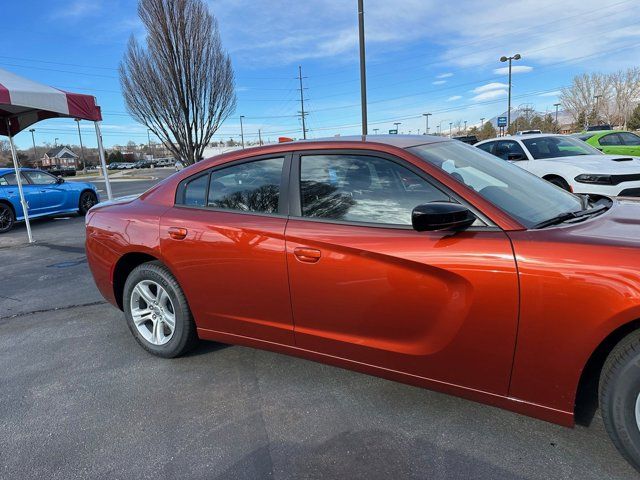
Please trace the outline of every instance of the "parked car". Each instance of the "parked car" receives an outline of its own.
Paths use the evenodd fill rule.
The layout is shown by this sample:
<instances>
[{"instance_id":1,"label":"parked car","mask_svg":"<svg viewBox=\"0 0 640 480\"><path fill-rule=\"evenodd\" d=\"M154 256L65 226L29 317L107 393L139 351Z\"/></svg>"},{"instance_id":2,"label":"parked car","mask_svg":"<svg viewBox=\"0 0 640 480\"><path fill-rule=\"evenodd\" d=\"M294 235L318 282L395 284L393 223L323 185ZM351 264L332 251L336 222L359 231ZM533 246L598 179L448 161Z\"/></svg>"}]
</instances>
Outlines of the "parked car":
<instances>
[{"instance_id":1,"label":"parked car","mask_svg":"<svg viewBox=\"0 0 640 480\"><path fill-rule=\"evenodd\" d=\"M123 311L130 330L141 347L159 357L176 357L188 351L200 339L245 345L298 356L453 394L572 427L575 410L598 394L605 425L616 446L638 469L640 460L640 294L640 200L573 195L475 147L441 137L392 135L365 140L361 136L279 144L242 150L209 159L174 174L139 197L93 207L87 218L86 250L90 268L103 297Z\"/></svg>"},{"instance_id":2,"label":"parked car","mask_svg":"<svg viewBox=\"0 0 640 480\"><path fill-rule=\"evenodd\" d=\"M133 169L135 164L134 162L121 162L123 163L119 163L117 167L118 170L122 170Z\"/></svg>"},{"instance_id":3,"label":"parked car","mask_svg":"<svg viewBox=\"0 0 640 480\"><path fill-rule=\"evenodd\" d=\"M67 182L62 178L41 170L22 168L21 175L23 190L30 218L73 213L86 214L91 207L98 203L99 197L97 190L93 184L81 182ZM7 168L0 168L0 233L4 233L12 229L16 221L24 221L24 215L19 195L15 170Z\"/></svg>"},{"instance_id":4,"label":"parked car","mask_svg":"<svg viewBox=\"0 0 640 480\"><path fill-rule=\"evenodd\" d=\"M132 166L135 168L140 169L151 168L151 164L149 161L145 160L142 160L137 162Z\"/></svg>"},{"instance_id":5,"label":"parked car","mask_svg":"<svg viewBox=\"0 0 640 480\"><path fill-rule=\"evenodd\" d=\"M122 162L112 162L108 164L107 169L110 170L117 170L119 167L121 163Z\"/></svg>"},{"instance_id":6,"label":"parked car","mask_svg":"<svg viewBox=\"0 0 640 480\"><path fill-rule=\"evenodd\" d=\"M465 135L463 136L454 136L453 139L461 141L461 142L473 145L478 142L478 140L476 135Z\"/></svg>"},{"instance_id":7,"label":"parked car","mask_svg":"<svg viewBox=\"0 0 640 480\"><path fill-rule=\"evenodd\" d=\"M53 175L63 177L76 176L76 171L74 167L70 167L55 165L50 167L45 170Z\"/></svg>"},{"instance_id":8,"label":"parked car","mask_svg":"<svg viewBox=\"0 0 640 480\"><path fill-rule=\"evenodd\" d=\"M540 134L536 135L495 138L478 143L476 147L505 160L513 162L522 168L564 189L577 193L586 193L616 196L627 196L640 197L640 159L615 155L606 155L575 137L564 135Z\"/></svg>"},{"instance_id":9,"label":"parked car","mask_svg":"<svg viewBox=\"0 0 640 480\"><path fill-rule=\"evenodd\" d=\"M596 131L584 132L578 135L578 138L586 142L604 153L618 155L627 155L640 156L640 136L631 132L619 130L606 130L604 131Z\"/></svg>"},{"instance_id":10,"label":"parked car","mask_svg":"<svg viewBox=\"0 0 640 480\"><path fill-rule=\"evenodd\" d=\"M177 161L176 161L174 165L176 171L179 171L185 168L185 163L179 160Z\"/></svg>"},{"instance_id":11,"label":"parked car","mask_svg":"<svg viewBox=\"0 0 640 480\"><path fill-rule=\"evenodd\" d=\"M525 135L540 134L542 133L541 130L532 129L528 130L517 131L516 134L517 135Z\"/></svg>"}]
</instances>

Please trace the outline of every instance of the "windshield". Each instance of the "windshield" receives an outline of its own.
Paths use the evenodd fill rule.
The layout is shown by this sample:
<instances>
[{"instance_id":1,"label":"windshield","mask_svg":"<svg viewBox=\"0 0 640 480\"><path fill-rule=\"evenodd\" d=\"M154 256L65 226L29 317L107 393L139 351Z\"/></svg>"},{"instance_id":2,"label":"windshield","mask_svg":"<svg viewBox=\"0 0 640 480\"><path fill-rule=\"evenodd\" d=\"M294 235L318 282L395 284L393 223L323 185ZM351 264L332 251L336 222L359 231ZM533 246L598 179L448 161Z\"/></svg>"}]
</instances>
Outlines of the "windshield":
<instances>
[{"instance_id":1,"label":"windshield","mask_svg":"<svg viewBox=\"0 0 640 480\"><path fill-rule=\"evenodd\" d=\"M512 164L479 149L459 142L446 141L409 148L408 150L438 168L442 169L458 181L465 184L528 228L532 227L566 212L574 212L582 210L582 202L580 198L555 186Z\"/></svg>"},{"instance_id":2,"label":"windshield","mask_svg":"<svg viewBox=\"0 0 640 480\"><path fill-rule=\"evenodd\" d=\"M565 136L550 136L546 137L538 137L521 140L527 148L534 159L543 159L572 156L589 155L602 155L602 152L587 144L583 141L573 137Z\"/></svg>"}]
</instances>

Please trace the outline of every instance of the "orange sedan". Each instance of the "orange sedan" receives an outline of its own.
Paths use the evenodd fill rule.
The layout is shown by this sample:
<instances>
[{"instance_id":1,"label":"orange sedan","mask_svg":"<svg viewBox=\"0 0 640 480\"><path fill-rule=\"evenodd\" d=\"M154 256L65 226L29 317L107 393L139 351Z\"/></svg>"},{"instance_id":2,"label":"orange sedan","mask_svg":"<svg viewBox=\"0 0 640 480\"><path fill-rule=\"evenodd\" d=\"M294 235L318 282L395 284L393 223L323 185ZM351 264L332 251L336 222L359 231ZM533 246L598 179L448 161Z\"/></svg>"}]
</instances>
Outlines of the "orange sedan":
<instances>
[{"instance_id":1,"label":"orange sedan","mask_svg":"<svg viewBox=\"0 0 640 480\"><path fill-rule=\"evenodd\" d=\"M87 257L96 282L104 297L123 311L132 334L145 350L163 357L175 357L188 351L198 339L245 345L290 354L464 397L571 427L580 404L598 396L605 425L615 445L637 469L640 465L640 201L573 195L479 149L441 137L392 135L295 142L243 150L205 160L174 174L139 197L104 203L92 208L87 217Z\"/></svg>"}]
</instances>

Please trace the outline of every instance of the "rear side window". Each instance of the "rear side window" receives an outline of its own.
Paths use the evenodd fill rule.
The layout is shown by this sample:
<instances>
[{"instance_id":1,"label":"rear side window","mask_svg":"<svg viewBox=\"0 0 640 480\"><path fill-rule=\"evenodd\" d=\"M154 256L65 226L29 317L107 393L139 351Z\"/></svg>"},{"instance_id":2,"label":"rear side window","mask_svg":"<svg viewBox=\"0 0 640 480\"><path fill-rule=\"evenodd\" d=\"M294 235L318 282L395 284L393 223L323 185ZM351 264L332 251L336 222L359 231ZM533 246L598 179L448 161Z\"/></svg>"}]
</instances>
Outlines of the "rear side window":
<instances>
[{"instance_id":1,"label":"rear side window","mask_svg":"<svg viewBox=\"0 0 640 480\"><path fill-rule=\"evenodd\" d=\"M7 185L11 185L13 186L17 185L17 181L15 173L11 173L7 174L3 177L6 182ZM21 179L23 184L28 184L29 182L24 174L25 173L21 173Z\"/></svg>"},{"instance_id":2,"label":"rear side window","mask_svg":"<svg viewBox=\"0 0 640 480\"><path fill-rule=\"evenodd\" d=\"M277 213L279 205L280 187L284 158L274 158L235 165L212 172L210 178L207 207L247 212L266 213Z\"/></svg>"},{"instance_id":3,"label":"rear side window","mask_svg":"<svg viewBox=\"0 0 640 480\"><path fill-rule=\"evenodd\" d=\"M624 145L629 145L636 146L640 145L640 137L632 133L628 132L622 132L618 134L622 141Z\"/></svg>"},{"instance_id":4,"label":"rear side window","mask_svg":"<svg viewBox=\"0 0 640 480\"><path fill-rule=\"evenodd\" d=\"M204 207L206 204L206 195L209 176L207 175L202 175L192 180L187 183L184 190L183 203L185 205L199 207Z\"/></svg>"},{"instance_id":5,"label":"rear side window","mask_svg":"<svg viewBox=\"0 0 640 480\"><path fill-rule=\"evenodd\" d=\"M481 145L477 145L477 149L478 148L492 154L494 154L494 148L496 144L496 142L489 142Z\"/></svg>"},{"instance_id":6,"label":"rear side window","mask_svg":"<svg viewBox=\"0 0 640 480\"><path fill-rule=\"evenodd\" d=\"M0 177L0 186L7 186L8 184L7 179L6 181L5 177Z\"/></svg>"},{"instance_id":7,"label":"rear side window","mask_svg":"<svg viewBox=\"0 0 640 480\"><path fill-rule=\"evenodd\" d=\"M611 134L601 137L599 141L600 145L608 146L617 145L621 145L621 141L618 135L616 134Z\"/></svg>"},{"instance_id":8,"label":"rear side window","mask_svg":"<svg viewBox=\"0 0 640 480\"><path fill-rule=\"evenodd\" d=\"M300 181L302 216L353 222L399 225L411 225L411 213L416 206L433 201L449 201L449 197L441 191L405 167L386 159L368 156L344 154L346 155L313 155L301 157L301 176Z\"/></svg>"}]
</instances>

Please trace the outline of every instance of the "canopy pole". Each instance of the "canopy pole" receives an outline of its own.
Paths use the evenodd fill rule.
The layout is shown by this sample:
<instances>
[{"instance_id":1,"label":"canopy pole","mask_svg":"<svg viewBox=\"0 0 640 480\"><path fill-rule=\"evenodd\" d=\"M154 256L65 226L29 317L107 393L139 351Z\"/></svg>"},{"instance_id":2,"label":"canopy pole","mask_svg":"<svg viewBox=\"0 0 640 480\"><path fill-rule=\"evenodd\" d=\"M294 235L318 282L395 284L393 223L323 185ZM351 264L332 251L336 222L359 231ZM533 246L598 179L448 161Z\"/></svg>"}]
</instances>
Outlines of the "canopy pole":
<instances>
[{"instance_id":1,"label":"canopy pole","mask_svg":"<svg viewBox=\"0 0 640 480\"><path fill-rule=\"evenodd\" d=\"M108 200L112 200L112 193L106 164L105 155L99 121L94 121L95 126L98 146L99 156L104 177Z\"/></svg>"},{"instance_id":2,"label":"canopy pole","mask_svg":"<svg viewBox=\"0 0 640 480\"><path fill-rule=\"evenodd\" d=\"M18 163L17 153L11 133L11 127L10 120L7 119L6 123L7 127L7 133L9 140L13 163L16 174L16 179L20 198L20 202L22 206L29 244L34 242L32 235L28 211L28 205L24 196L24 193L22 185L21 174Z\"/></svg>"}]
</instances>

